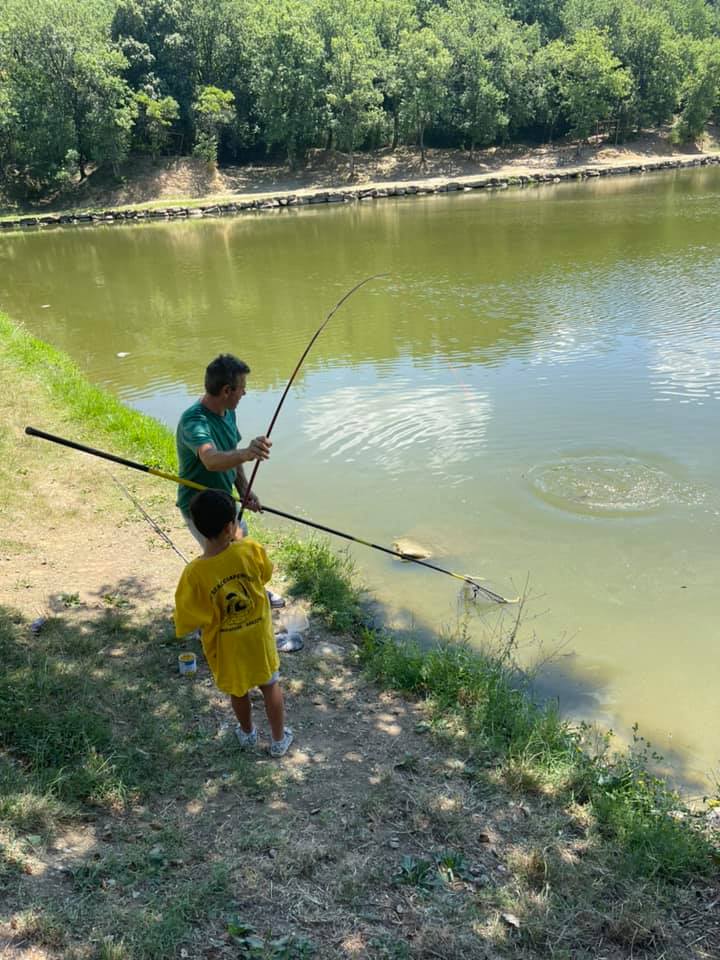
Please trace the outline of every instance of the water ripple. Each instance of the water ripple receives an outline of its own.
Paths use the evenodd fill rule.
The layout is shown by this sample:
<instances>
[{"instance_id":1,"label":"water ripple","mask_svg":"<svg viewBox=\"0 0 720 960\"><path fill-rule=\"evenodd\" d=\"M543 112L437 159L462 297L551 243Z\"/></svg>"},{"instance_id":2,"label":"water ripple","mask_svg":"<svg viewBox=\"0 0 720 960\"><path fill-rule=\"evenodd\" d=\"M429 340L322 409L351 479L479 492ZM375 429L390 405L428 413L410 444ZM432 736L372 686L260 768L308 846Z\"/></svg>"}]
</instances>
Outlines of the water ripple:
<instances>
[{"instance_id":1,"label":"water ripple","mask_svg":"<svg viewBox=\"0 0 720 960\"><path fill-rule=\"evenodd\" d=\"M448 467L469 461L485 441L487 426L492 414L492 404L487 395L475 391L445 386L419 386L408 380L397 380L390 394L375 386L346 386L311 402L304 416L304 428L310 441L330 458L341 457L350 462L360 458L395 473L416 469L418 461L448 479ZM457 482L465 478L457 471L451 471L450 479Z\"/></svg>"},{"instance_id":2,"label":"water ripple","mask_svg":"<svg viewBox=\"0 0 720 960\"><path fill-rule=\"evenodd\" d=\"M693 339L686 339L682 342L674 341L667 343L659 342L656 347L656 359L649 364L651 379L658 395L655 400L676 400L701 404L708 400L720 400L720 334L712 336L697 336Z\"/></svg>"},{"instance_id":3,"label":"water ripple","mask_svg":"<svg viewBox=\"0 0 720 960\"><path fill-rule=\"evenodd\" d=\"M696 502L703 497L700 491L677 479L659 465L645 462L635 457L619 454L568 456L556 462L536 465L527 473L534 492L542 499L554 506L576 513L611 515L639 514L652 512L664 504Z\"/></svg>"}]
</instances>

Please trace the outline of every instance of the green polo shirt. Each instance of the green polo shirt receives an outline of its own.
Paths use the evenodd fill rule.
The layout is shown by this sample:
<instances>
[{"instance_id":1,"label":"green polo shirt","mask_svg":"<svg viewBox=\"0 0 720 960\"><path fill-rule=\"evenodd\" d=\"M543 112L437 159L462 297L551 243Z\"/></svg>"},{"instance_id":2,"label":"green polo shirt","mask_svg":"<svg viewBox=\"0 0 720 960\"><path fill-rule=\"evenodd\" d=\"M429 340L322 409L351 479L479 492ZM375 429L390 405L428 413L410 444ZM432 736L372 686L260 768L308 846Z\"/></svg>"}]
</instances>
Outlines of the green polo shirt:
<instances>
[{"instance_id":1,"label":"green polo shirt","mask_svg":"<svg viewBox=\"0 0 720 960\"><path fill-rule=\"evenodd\" d=\"M215 489L223 490L232 495L236 477L235 468L225 471L208 471L198 456L196 451L202 446L210 442L219 452L230 452L236 449L241 440L234 411L229 409L221 417L209 410L198 400L181 415L176 432L176 440L179 469L179 476ZM178 484L177 505L184 514L189 515L189 504L198 491Z\"/></svg>"}]
</instances>

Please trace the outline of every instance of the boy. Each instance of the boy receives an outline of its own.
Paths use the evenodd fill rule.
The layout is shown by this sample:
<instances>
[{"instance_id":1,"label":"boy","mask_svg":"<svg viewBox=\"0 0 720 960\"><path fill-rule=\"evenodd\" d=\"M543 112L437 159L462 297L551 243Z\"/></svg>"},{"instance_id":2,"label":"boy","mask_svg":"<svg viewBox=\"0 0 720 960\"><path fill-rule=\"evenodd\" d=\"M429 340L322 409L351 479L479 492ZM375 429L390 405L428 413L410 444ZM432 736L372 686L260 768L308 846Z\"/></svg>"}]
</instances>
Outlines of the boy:
<instances>
[{"instance_id":1,"label":"boy","mask_svg":"<svg viewBox=\"0 0 720 960\"><path fill-rule=\"evenodd\" d=\"M274 757L283 757L293 740L292 730L284 726L284 702L278 679L279 661L272 626L270 607L264 586L270 579L272 566L263 547L252 539L236 539L238 531L235 503L226 492L206 489L190 502L191 517L196 527L207 540L203 555L190 562L183 572L175 594L175 616L176 634L179 638L201 627L203 649L218 689L229 694L237 720L236 734L242 748L253 747L257 744L257 731L253 724L249 690L257 686L261 689L272 736L270 754Z\"/></svg>"}]
</instances>

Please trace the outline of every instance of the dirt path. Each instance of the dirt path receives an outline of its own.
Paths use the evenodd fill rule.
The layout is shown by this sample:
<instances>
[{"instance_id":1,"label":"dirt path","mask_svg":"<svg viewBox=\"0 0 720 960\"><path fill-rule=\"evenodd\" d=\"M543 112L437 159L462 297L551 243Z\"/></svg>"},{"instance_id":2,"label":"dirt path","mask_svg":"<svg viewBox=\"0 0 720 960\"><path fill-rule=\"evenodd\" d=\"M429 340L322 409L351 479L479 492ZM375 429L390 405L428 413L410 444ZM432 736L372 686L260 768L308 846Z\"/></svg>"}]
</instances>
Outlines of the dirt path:
<instances>
[{"instance_id":1,"label":"dirt path","mask_svg":"<svg viewBox=\"0 0 720 960\"><path fill-rule=\"evenodd\" d=\"M42 205L42 212L90 208L108 210L130 205L160 202L243 200L293 194L301 196L320 190L340 190L347 187L392 188L411 182L429 189L450 179L459 181L484 176L508 177L528 175L557 175L559 171L569 172L578 167L609 169L644 163L688 159L718 152L720 139L716 127L711 127L700 145L673 146L666 130L648 134L626 144L616 145L594 142L583 144L495 147L470 154L460 150L429 149L424 165L416 148L403 147L356 154L354 177L350 177L348 156L334 151L310 151L306 167L292 172L287 166L269 163L208 169L206 165L190 158L177 158L154 163L148 160L135 160L122 171L122 182L120 186L103 172L91 176L72 193Z\"/></svg>"}]
</instances>

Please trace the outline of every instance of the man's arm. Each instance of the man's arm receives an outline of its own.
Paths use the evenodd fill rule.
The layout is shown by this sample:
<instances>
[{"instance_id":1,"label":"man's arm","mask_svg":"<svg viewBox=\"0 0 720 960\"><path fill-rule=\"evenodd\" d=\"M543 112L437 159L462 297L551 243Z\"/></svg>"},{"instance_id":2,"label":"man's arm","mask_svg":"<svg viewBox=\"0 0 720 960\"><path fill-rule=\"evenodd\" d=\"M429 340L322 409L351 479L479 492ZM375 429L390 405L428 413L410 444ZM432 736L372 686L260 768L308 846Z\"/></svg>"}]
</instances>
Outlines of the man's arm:
<instances>
[{"instance_id":1,"label":"man's arm","mask_svg":"<svg viewBox=\"0 0 720 960\"><path fill-rule=\"evenodd\" d=\"M237 473L235 483L236 488L241 498L244 499L247 488L247 481L243 468L240 464L237 469ZM247 502L246 508L254 512L261 512L262 508L261 504L255 493L251 491L250 495Z\"/></svg>"},{"instance_id":2,"label":"man's arm","mask_svg":"<svg viewBox=\"0 0 720 960\"><path fill-rule=\"evenodd\" d=\"M272 441L265 437L255 437L248 447L226 452L218 451L212 443L205 443L197 449L197 455L207 470L214 472L224 472L228 470L238 468L239 473L243 463L258 460L265 460L269 457Z\"/></svg>"}]
</instances>

